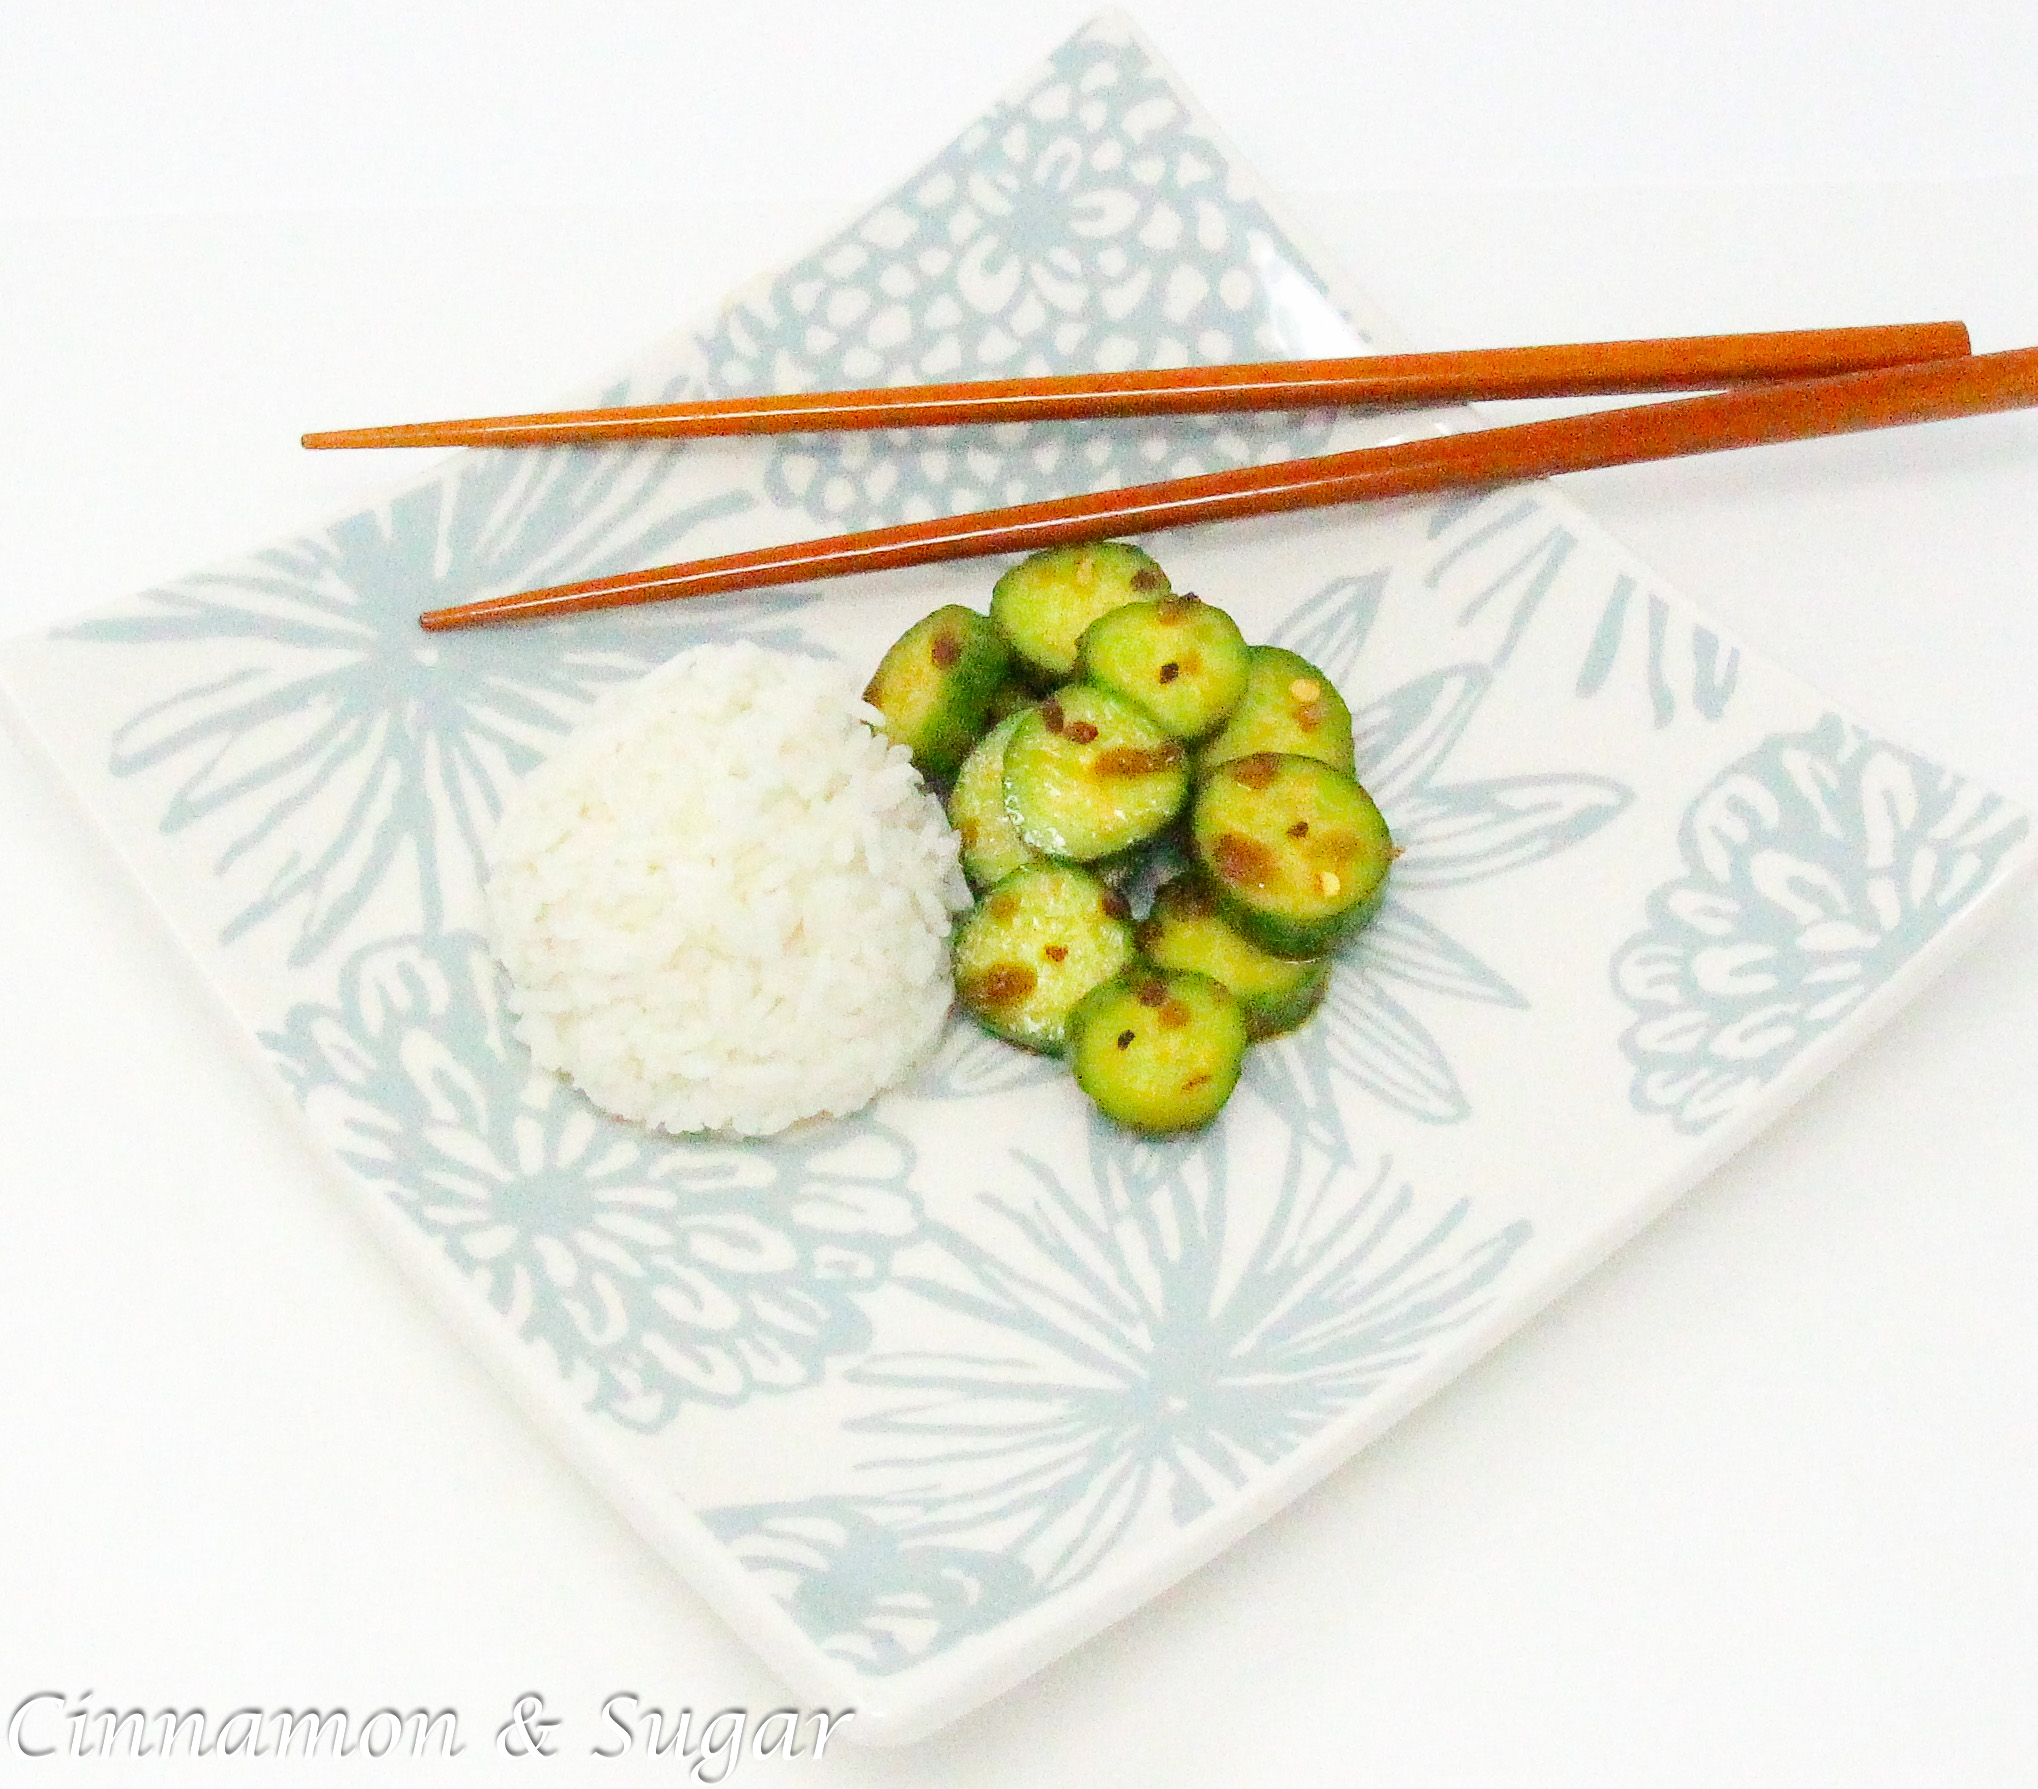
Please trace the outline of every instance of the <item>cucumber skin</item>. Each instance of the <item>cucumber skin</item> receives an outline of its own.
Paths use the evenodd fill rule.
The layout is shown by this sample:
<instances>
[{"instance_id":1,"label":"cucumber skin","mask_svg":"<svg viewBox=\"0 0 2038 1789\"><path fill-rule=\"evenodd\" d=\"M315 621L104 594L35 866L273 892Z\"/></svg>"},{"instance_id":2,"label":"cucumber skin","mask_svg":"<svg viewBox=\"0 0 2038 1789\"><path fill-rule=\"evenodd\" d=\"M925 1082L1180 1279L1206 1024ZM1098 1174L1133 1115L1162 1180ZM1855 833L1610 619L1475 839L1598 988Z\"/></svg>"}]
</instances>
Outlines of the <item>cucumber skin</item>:
<instances>
[{"instance_id":1,"label":"cucumber skin","mask_svg":"<svg viewBox=\"0 0 2038 1789\"><path fill-rule=\"evenodd\" d=\"M1272 955L1298 960L1325 956L1366 927L1384 902L1389 877L1385 876L1366 899L1326 922L1291 921L1253 909L1221 886L1218 892L1218 913L1247 939Z\"/></svg>"},{"instance_id":2,"label":"cucumber skin","mask_svg":"<svg viewBox=\"0 0 2038 1789\"><path fill-rule=\"evenodd\" d=\"M985 730L989 706L1010 674L1011 646L986 617L961 605L946 605L919 620L885 652L865 691L865 699L886 715L886 732L909 747L915 767L929 780L944 781L953 776ZM894 717L885 706L886 681L904 675L939 675L945 686L941 703L925 719L914 738L894 730ZM908 665L931 626L946 618L962 633L960 656L952 667L932 672Z\"/></svg>"},{"instance_id":3,"label":"cucumber skin","mask_svg":"<svg viewBox=\"0 0 2038 1789\"><path fill-rule=\"evenodd\" d=\"M1006 810L1003 795L1003 753L1020 716L1017 711L994 723L963 761L946 805L950 822L962 837L962 864L972 887L981 895L1016 869L1043 857L1022 838ZM1025 855L1005 861L1002 855L994 858L981 835L982 820L967 808L981 776L991 782L987 804L996 807L996 818L1010 829L1014 846ZM991 753L997 754L995 767L988 762Z\"/></svg>"},{"instance_id":4,"label":"cucumber skin","mask_svg":"<svg viewBox=\"0 0 2038 1789\"><path fill-rule=\"evenodd\" d=\"M1288 1034L1298 1029L1316 1013L1326 997L1331 980L1332 960L1327 957L1315 960L1313 972L1285 995L1239 996L1246 1015L1249 1037L1254 1041L1263 1041Z\"/></svg>"}]
</instances>

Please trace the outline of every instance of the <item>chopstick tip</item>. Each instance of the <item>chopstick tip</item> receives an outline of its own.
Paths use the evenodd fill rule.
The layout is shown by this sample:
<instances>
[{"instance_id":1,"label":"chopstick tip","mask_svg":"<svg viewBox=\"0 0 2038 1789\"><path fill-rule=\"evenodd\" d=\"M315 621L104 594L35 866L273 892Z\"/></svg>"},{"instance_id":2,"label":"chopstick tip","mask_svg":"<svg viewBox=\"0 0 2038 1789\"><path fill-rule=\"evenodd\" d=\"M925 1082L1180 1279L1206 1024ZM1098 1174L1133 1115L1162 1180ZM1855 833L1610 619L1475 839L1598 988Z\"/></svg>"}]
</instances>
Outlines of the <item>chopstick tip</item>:
<instances>
[{"instance_id":1,"label":"chopstick tip","mask_svg":"<svg viewBox=\"0 0 2038 1789\"><path fill-rule=\"evenodd\" d=\"M398 425L391 427L363 427L309 432L300 437L301 445L308 449L347 449L432 445L428 428L417 425Z\"/></svg>"}]
</instances>

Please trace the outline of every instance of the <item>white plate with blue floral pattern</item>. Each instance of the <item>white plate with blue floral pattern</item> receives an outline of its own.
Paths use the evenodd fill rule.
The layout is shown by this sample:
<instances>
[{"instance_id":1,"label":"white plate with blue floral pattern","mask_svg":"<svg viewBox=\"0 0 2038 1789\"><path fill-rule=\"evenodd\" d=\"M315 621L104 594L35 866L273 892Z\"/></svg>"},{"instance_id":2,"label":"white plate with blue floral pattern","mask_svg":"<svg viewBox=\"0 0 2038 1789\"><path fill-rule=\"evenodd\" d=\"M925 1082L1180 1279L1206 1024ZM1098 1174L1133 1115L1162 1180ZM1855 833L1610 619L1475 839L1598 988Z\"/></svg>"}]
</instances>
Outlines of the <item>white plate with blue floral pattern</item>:
<instances>
[{"instance_id":1,"label":"white plate with blue floral pattern","mask_svg":"<svg viewBox=\"0 0 2038 1789\"><path fill-rule=\"evenodd\" d=\"M1506 1335L1788 1106L1976 934L2033 860L2029 822L2008 803L1861 724L1712 624L1548 489L1521 487L1170 534L1149 542L1176 579L1326 667L1357 711L1361 771L1405 848L1390 901L1303 1032L1255 1051L1241 1092L1207 1134L1154 1145L1093 1122L1064 1074L956 1024L930 1072L859 1116L764 1145L670 1141L604 1118L522 1056L479 927L482 848L505 789L606 689L699 639L739 635L861 666L937 602L984 603L996 566L981 563L546 626L425 639L419 609L745 545L1343 446L1454 420L1308 416L454 457L375 507L7 648L0 675L18 717L122 852L381 1235L595 1482L805 1698L858 1709L859 1738L910 1739L1000 1691L1173 1582L1274 1512ZM1091 25L934 159L825 243L632 363L603 401L1366 351L1389 333L1287 222L1129 26Z\"/></svg>"}]
</instances>

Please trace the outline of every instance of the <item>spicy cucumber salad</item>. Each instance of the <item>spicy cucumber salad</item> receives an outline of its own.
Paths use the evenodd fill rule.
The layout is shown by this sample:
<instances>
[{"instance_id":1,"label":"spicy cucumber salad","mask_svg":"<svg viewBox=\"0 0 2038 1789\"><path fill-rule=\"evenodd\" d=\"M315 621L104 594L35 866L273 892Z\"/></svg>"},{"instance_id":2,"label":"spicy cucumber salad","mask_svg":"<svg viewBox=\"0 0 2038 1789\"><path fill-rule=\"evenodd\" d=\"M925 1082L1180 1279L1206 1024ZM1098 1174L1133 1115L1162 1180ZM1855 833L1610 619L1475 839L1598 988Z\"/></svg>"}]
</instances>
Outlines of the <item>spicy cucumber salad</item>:
<instances>
[{"instance_id":1,"label":"spicy cucumber salad","mask_svg":"<svg viewBox=\"0 0 2038 1789\"><path fill-rule=\"evenodd\" d=\"M1230 1096L1251 1043L1305 1024L1323 997L1335 951L1378 910L1396 849L1384 818L1355 775L1351 709L1320 668L1285 648L1250 644L1225 610L1174 588L1162 566L1135 544L1102 540L1036 552L997 580L987 614L950 604L917 621L884 655L864 695L945 802L976 902L953 935L952 960L958 1000L987 1031L1016 1046L1064 1058L1096 1107L1131 1129L1158 1135L1208 1124Z\"/></svg>"}]
</instances>

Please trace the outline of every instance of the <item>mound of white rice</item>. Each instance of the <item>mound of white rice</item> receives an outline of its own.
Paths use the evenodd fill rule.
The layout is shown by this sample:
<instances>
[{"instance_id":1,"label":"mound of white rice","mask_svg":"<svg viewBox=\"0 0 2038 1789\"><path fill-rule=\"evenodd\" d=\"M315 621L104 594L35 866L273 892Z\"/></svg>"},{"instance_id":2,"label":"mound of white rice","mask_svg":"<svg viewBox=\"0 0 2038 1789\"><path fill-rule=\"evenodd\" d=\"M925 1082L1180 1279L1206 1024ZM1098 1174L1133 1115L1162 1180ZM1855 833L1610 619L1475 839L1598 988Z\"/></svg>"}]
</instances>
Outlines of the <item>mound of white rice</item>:
<instances>
[{"instance_id":1,"label":"mound of white rice","mask_svg":"<svg viewBox=\"0 0 2038 1789\"><path fill-rule=\"evenodd\" d=\"M738 643L695 648L608 698L515 792L493 842L488 898L494 946L512 981L518 1035L543 1067L565 1073L605 1110L678 1133L713 1130L764 1136L808 1117L848 1114L906 1075L932 1046L951 1003L947 945L952 913L969 904L953 834L901 748L872 730L876 717L840 669Z\"/></svg>"}]
</instances>

